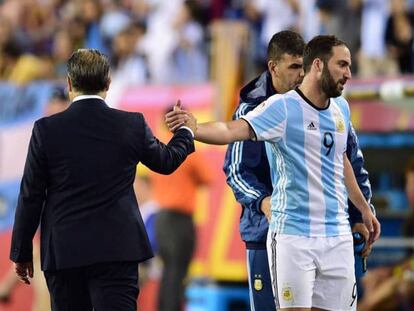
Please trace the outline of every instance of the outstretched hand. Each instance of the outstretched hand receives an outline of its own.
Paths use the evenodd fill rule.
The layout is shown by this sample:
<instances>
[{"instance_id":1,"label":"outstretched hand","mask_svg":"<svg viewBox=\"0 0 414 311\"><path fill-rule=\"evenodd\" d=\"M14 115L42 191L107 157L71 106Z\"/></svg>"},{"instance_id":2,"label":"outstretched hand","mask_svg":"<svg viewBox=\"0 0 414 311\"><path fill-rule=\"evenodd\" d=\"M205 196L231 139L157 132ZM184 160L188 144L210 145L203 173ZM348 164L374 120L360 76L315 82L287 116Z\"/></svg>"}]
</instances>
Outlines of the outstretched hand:
<instances>
[{"instance_id":1,"label":"outstretched hand","mask_svg":"<svg viewBox=\"0 0 414 311\"><path fill-rule=\"evenodd\" d=\"M190 113L186 111L182 110L181 103L179 99L176 104L174 106L172 111L168 112L165 116L165 121L168 128L171 132L174 132L182 126L186 126L189 127L195 134L195 132L197 128L197 122L194 116Z\"/></svg>"}]
</instances>

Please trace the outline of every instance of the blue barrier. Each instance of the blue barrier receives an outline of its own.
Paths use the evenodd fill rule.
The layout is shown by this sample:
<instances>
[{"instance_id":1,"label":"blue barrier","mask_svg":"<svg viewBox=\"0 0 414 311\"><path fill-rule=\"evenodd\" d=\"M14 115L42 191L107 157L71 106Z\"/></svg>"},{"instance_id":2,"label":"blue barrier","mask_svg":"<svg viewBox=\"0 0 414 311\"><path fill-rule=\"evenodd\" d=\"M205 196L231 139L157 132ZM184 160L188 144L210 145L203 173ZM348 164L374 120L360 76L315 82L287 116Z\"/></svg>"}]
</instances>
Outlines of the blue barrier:
<instances>
[{"instance_id":1,"label":"blue barrier","mask_svg":"<svg viewBox=\"0 0 414 311\"><path fill-rule=\"evenodd\" d=\"M362 148L392 148L413 147L414 145L414 132L403 132L381 133L367 133L359 132L358 135L359 143Z\"/></svg>"},{"instance_id":2,"label":"blue barrier","mask_svg":"<svg viewBox=\"0 0 414 311\"><path fill-rule=\"evenodd\" d=\"M249 303L249 294L247 286L220 286L213 284L204 285L194 284L188 287L186 292L187 302L187 306L186 311L245 311L250 310Z\"/></svg>"}]
</instances>

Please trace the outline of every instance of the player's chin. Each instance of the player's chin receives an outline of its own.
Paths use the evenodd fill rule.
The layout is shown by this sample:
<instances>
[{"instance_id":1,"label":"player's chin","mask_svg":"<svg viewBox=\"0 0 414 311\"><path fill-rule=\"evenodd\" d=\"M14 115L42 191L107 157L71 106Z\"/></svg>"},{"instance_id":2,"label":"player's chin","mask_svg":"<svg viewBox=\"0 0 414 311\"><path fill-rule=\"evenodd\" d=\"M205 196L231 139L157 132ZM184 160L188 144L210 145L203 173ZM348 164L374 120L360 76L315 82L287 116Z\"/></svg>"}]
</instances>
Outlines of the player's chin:
<instances>
[{"instance_id":1,"label":"player's chin","mask_svg":"<svg viewBox=\"0 0 414 311\"><path fill-rule=\"evenodd\" d=\"M344 85L342 84L338 84L337 89L336 87L336 92L334 93L336 93L334 97L336 97L341 96L344 89Z\"/></svg>"}]
</instances>

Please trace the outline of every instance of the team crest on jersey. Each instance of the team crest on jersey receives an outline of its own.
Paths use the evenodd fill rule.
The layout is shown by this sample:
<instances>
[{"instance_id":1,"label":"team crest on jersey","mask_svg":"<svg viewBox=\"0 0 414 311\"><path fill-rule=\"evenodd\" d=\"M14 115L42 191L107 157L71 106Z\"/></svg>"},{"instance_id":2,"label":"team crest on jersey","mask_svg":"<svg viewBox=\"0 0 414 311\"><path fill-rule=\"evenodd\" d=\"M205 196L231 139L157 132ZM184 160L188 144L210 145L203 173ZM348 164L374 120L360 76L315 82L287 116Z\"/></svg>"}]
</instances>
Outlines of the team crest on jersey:
<instances>
[{"instance_id":1,"label":"team crest on jersey","mask_svg":"<svg viewBox=\"0 0 414 311\"><path fill-rule=\"evenodd\" d=\"M293 294L292 290L290 286L284 286L282 289L282 297L285 301L289 301L293 300Z\"/></svg>"},{"instance_id":2,"label":"team crest on jersey","mask_svg":"<svg viewBox=\"0 0 414 311\"><path fill-rule=\"evenodd\" d=\"M343 119L339 114L336 114L334 115L336 127L336 131L340 133L344 133L345 129L345 123Z\"/></svg>"},{"instance_id":3,"label":"team crest on jersey","mask_svg":"<svg viewBox=\"0 0 414 311\"><path fill-rule=\"evenodd\" d=\"M261 278L259 277L261 276L255 276L254 285L254 289L257 291L261 291L263 288L263 283Z\"/></svg>"}]
</instances>

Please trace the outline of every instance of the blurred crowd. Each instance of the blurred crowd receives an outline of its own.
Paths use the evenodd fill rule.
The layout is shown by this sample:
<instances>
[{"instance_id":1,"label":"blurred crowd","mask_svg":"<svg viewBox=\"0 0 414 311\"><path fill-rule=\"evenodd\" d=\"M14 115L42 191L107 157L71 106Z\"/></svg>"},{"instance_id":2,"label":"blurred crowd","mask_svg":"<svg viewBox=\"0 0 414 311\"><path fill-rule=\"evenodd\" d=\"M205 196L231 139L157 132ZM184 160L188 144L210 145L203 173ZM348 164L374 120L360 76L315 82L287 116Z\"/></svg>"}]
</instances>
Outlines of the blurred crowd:
<instances>
[{"instance_id":1,"label":"blurred crowd","mask_svg":"<svg viewBox=\"0 0 414 311\"><path fill-rule=\"evenodd\" d=\"M389 76L413 72L413 0L168 0L0 0L0 79L22 84L38 79L64 79L66 74L65 62L73 50L81 47L98 49L109 55L112 65L113 89L120 85L197 83L209 80L209 65L212 56L209 48L212 38L211 25L218 20L232 21L236 20L246 24L249 30L250 55L258 71L263 68L267 43L274 33L284 29L297 30L308 40L318 34L335 34L348 43L354 57L353 71L361 77Z\"/></svg>"}]
</instances>

